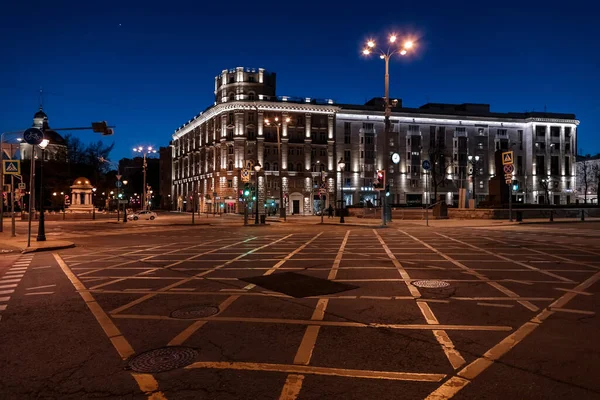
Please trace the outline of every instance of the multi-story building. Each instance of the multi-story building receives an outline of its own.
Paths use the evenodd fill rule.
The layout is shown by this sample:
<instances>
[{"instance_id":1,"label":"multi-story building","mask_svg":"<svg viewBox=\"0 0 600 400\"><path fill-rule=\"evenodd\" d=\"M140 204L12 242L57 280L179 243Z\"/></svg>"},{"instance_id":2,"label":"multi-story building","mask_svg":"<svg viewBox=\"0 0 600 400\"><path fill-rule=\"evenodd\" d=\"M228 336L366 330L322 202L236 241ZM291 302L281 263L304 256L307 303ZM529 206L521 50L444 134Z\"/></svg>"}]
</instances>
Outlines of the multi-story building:
<instances>
[{"instance_id":1,"label":"multi-story building","mask_svg":"<svg viewBox=\"0 0 600 400\"><path fill-rule=\"evenodd\" d=\"M587 203L596 204L600 203L600 154L593 156L589 155L583 156L578 156L576 164L577 182L577 198L582 203Z\"/></svg>"},{"instance_id":2,"label":"multi-story building","mask_svg":"<svg viewBox=\"0 0 600 400\"><path fill-rule=\"evenodd\" d=\"M258 173L258 204L266 204L269 211L279 206L279 186L282 182L287 212L293 214L311 214L320 206L318 189L325 186L325 207L341 197L342 184L346 204L379 204L380 192L373 186L376 170L388 167L387 174L392 204L418 204L442 195L448 204L457 203L459 187L471 189L479 200L486 200L489 178L505 172L495 170L494 155L497 150L513 150L515 155L514 179L519 182L516 200L529 203L544 202L546 191L543 185L550 181L550 201L554 204L574 202L571 193L575 186L575 158L577 121L575 115L540 112L514 113L494 113L487 104L426 104L418 108L404 108L401 101L393 101L390 133L384 134L384 100L376 98L363 105L336 104L331 100L276 96L276 76L264 69L237 68L223 71L215 80L215 103L177 129L172 137L173 179L172 197L185 209L191 209L191 196L196 193L200 210L211 211L216 206L227 212L241 212L242 170L252 171L251 184L257 178L250 167L258 162L262 168ZM424 160L432 161L432 171L428 173L421 168ZM398 164L391 161L392 153L400 155ZM477 163L470 164L469 156L479 156ZM341 173L338 166L340 159L346 164ZM280 137L281 157L277 151Z\"/></svg>"}]
</instances>

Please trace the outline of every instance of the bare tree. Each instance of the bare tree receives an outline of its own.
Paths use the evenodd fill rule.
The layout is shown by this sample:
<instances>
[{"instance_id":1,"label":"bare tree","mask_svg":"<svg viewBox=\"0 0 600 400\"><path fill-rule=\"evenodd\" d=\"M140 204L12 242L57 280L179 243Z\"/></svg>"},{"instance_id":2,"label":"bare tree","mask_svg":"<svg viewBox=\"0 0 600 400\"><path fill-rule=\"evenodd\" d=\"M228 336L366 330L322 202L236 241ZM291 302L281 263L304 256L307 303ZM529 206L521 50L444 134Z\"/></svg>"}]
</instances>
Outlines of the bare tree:
<instances>
[{"instance_id":1,"label":"bare tree","mask_svg":"<svg viewBox=\"0 0 600 400\"><path fill-rule=\"evenodd\" d=\"M552 183L552 181L548 178L542 178L544 179L540 179L540 185L544 191L545 195L545 204L550 204L550 196L549 194Z\"/></svg>"},{"instance_id":2,"label":"bare tree","mask_svg":"<svg viewBox=\"0 0 600 400\"><path fill-rule=\"evenodd\" d=\"M591 182L592 175L591 166L588 161L582 161L578 164L578 168L577 177L580 182L580 186L584 192L584 203L587 203L588 190Z\"/></svg>"},{"instance_id":3,"label":"bare tree","mask_svg":"<svg viewBox=\"0 0 600 400\"><path fill-rule=\"evenodd\" d=\"M600 160L597 160L592 167L592 180L594 184L596 191L596 200L597 204L600 204Z\"/></svg>"},{"instance_id":4,"label":"bare tree","mask_svg":"<svg viewBox=\"0 0 600 400\"><path fill-rule=\"evenodd\" d=\"M446 186L448 170L452 163L452 158L450 154L447 154L444 138L443 137L432 137L430 140L430 145L428 150L429 160L431 164L430 176L431 178L431 188L434 193L434 202L437 202L438 192L438 188Z\"/></svg>"}]
</instances>

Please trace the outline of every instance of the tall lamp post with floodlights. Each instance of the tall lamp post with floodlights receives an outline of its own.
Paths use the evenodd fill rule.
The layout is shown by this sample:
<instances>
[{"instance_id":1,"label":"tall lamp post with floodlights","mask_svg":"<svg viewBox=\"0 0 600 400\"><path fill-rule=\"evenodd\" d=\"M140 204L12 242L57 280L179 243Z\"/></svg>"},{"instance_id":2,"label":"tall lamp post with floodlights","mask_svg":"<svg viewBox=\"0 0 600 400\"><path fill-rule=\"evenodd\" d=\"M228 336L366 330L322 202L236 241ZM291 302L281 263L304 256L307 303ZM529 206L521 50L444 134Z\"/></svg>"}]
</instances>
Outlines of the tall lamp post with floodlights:
<instances>
[{"instance_id":1,"label":"tall lamp post with floodlights","mask_svg":"<svg viewBox=\"0 0 600 400\"><path fill-rule=\"evenodd\" d=\"M391 111L389 95L389 60L396 54L403 56L414 50L415 46L414 42L408 38L400 47L397 34L392 34L388 37L387 48L385 46L379 47L374 39L369 39L362 51L363 55L367 56L373 53L379 53L381 59L385 61L385 84L384 91L385 112L384 145L383 151L384 155L383 160L383 166L386 173L389 169L389 164L390 156L388 148L389 144L390 122ZM382 205L382 224L386 225L386 197L383 190L381 191ZM383 182L381 187L385 189L387 182Z\"/></svg>"},{"instance_id":2,"label":"tall lamp post with floodlights","mask_svg":"<svg viewBox=\"0 0 600 400\"><path fill-rule=\"evenodd\" d=\"M46 241L45 230L44 204L43 201L43 170L46 146L50 143L48 139L43 139L39 146L41 150L40 177L40 182L39 205L39 211L40 215L39 217L38 232L37 236L36 241ZM36 154L31 154L33 158Z\"/></svg>"},{"instance_id":3,"label":"tall lamp post with floodlights","mask_svg":"<svg viewBox=\"0 0 600 400\"><path fill-rule=\"evenodd\" d=\"M345 209L344 204L345 206L344 193L344 173L345 163L343 158L340 158L338 165L340 171L341 179L341 196L342 198L340 207L341 211L340 216L340 223L345 223L344 215L345 213Z\"/></svg>"},{"instance_id":4,"label":"tall lamp post with floodlights","mask_svg":"<svg viewBox=\"0 0 600 400\"><path fill-rule=\"evenodd\" d=\"M281 123L278 117L275 117L272 122L269 118L265 119L265 124L268 126L275 126L277 134L278 158L278 165L279 163L278 172L280 180L279 188L280 210L280 217L286 221L286 208L284 203L283 190L283 165L281 147L281 140L280 131ZM291 118L287 117L285 119L286 124L290 122Z\"/></svg>"},{"instance_id":5,"label":"tall lamp post with floodlights","mask_svg":"<svg viewBox=\"0 0 600 400\"><path fill-rule=\"evenodd\" d=\"M94 187L93 189L92 187L92 219L94 220L96 219L95 212L95 194L97 190L98 189Z\"/></svg>"},{"instance_id":6,"label":"tall lamp post with floodlights","mask_svg":"<svg viewBox=\"0 0 600 400\"><path fill-rule=\"evenodd\" d=\"M259 187L258 189L259 182L258 175L261 168L262 167L259 161L258 160L254 166L254 167L256 175L255 178L255 197L256 197L254 201L255 213L255 225L259 225L259 214L258 210L259 194Z\"/></svg>"},{"instance_id":7,"label":"tall lamp post with floodlights","mask_svg":"<svg viewBox=\"0 0 600 400\"><path fill-rule=\"evenodd\" d=\"M150 154L154 154L157 152L152 146L148 146L146 149L141 146L138 147L134 148L134 152L141 153L143 154L143 189L142 198L143 210L147 210L147 186L146 182L147 166L147 156Z\"/></svg>"},{"instance_id":8,"label":"tall lamp post with floodlights","mask_svg":"<svg viewBox=\"0 0 600 400\"><path fill-rule=\"evenodd\" d=\"M472 167L472 174L471 172L472 180L472 198L474 202L474 208L478 207L477 206L476 193L476 183L477 169L480 158L477 154L476 156L469 155L468 160Z\"/></svg>"}]
</instances>

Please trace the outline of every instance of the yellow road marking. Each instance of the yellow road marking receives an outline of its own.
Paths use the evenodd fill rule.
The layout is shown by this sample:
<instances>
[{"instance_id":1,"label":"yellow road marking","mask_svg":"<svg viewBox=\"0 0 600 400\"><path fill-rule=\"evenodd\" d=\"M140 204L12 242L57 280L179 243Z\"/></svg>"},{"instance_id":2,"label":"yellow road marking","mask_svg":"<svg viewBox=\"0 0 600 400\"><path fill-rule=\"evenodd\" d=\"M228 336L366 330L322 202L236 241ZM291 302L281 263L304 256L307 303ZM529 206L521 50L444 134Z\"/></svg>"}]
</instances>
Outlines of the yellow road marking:
<instances>
[{"instance_id":1,"label":"yellow road marking","mask_svg":"<svg viewBox=\"0 0 600 400\"><path fill-rule=\"evenodd\" d=\"M556 300L546 309L520 327L485 353L485 354L468 365L460 371L457 375L465 379L448 380L433 392L425 400L446 400L451 398L481 373L490 366L497 360L513 348L538 327L554 312L549 309L556 308L561 308L581 292L593 285L600 279L600 272L598 272L577 286L574 291L569 291Z\"/></svg>"},{"instance_id":2,"label":"yellow road marking","mask_svg":"<svg viewBox=\"0 0 600 400\"><path fill-rule=\"evenodd\" d=\"M289 374L286 379L284 386L280 395L279 400L293 400L297 399L301 389L304 377L304 375Z\"/></svg>"},{"instance_id":3,"label":"yellow road marking","mask_svg":"<svg viewBox=\"0 0 600 400\"><path fill-rule=\"evenodd\" d=\"M477 302L476 305L483 306L495 307L504 308L510 308L514 307L514 305L508 304L500 304L502 303L497 304L491 303L487 303Z\"/></svg>"},{"instance_id":4,"label":"yellow road marking","mask_svg":"<svg viewBox=\"0 0 600 400\"><path fill-rule=\"evenodd\" d=\"M123 360L125 360L135 354L135 352L130 344L109 317L95 300L90 293L85 293L79 292L82 298ZM162 393L158 392L158 384L151 374L132 374L141 390L146 393L153 392L149 398L159 400L166 399ZM57 253L53 253L54 258L64 273L78 292L86 288L84 286Z\"/></svg>"},{"instance_id":5,"label":"yellow road marking","mask_svg":"<svg viewBox=\"0 0 600 400\"><path fill-rule=\"evenodd\" d=\"M39 295L47 295L54 294L54 292L32 292L30 293L25 293L26 296Z\"/></svg>"},{"instance_id":6,"label":"yellow road marking","mask_svg":"<svg viewBox=\"0 0 600 400\"><path fill-rule=\"evenodd\" d=\"M520 296L514 292L496 282L491 281L484 275L470 268L421 240L401 230L398 231L408 236L450 262L462 269L477 277L484 282L510 297L515 298L519 298ZM539 310L538 307L528 301L520 299L517 302L530 310L535 311ZM435 233L438 235L451 240L455 240L445 235Z\"/></svg>"},{"instance_id":7,"label":"yellow road marking","mask_svg":"<svg viewBox=\"0 0 600 400\"><path fill-rule=\"evenodd\" d=\"M587 315L595 315L595 312L582 310L571 309L563 308L551 307L550 310L552 311L561 312L578 314Z\"/></svg>"},{"instance_id":8,"label":"yellow road marking","mask_svg":"<svg viewBox=\"0 0 600 400\"><path fill-rule=\"evenodd\" d=\"M454 369L457 369L466 363L464 359L455 348L452 341L444 330L440 328L432 331L436 339L441 346L449 362L450 362ZM421 297L420 290L410 283L411 279L409 275L382 238L374 228L373 231L383 248L398 270L411 294L417 298ZM417 301L417 305L429 325L440 325L432 310L426 302Z\"/></svg>"},{"instance_id":9,"label":"yellow road marking","mask_svg":"<svg viewBox=\"0 0 600 400\"><path fill-rule=\"evenodd\" d=\"M348 239L351 232L351 230L348 230L345 235L343 240L337 253L332 267L328 276L329 281L330 280L334 280L336 278L339 267L340 264L343 256L344 250L347 244Z\"/></svg>"},{"instance_id":10,"label":"yellow road marking","mask_svg":"<svg viewBox=\"0 0 600 400\"><path fill-rule=\"evenodd\" d=\"M577 294L589 296L593 295L593 293L591 293L583 291L576 290L563 288L553 288L556 290L567 292L569 292Z\"/></svg>"},{"instance_id":11,"label":"yellow road marking","mask_svg":"<svg viewBox=\"0 0 600 400\"><path fill-rule=\"evenodd\" d=\"M259 371L282 372L296 374L310 374L347 377L371 379L378 379L408 381L439 382L446 376L445 374L400 372L382 371L360 370L336 368L321 367L287 364L254 363L238 362L197 362L186 367L186 369L204 368L211 369L223 369L244 370Z\"/></svg>"}]
</instances>

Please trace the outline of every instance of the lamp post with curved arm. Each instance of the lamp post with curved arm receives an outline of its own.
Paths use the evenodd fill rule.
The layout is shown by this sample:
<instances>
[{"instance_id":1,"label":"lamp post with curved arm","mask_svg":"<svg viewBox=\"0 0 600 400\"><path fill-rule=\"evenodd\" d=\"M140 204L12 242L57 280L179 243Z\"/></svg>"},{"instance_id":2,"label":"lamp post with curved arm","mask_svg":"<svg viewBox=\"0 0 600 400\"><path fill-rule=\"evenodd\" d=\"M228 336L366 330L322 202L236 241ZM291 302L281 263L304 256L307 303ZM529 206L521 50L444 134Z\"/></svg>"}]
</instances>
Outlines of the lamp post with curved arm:
<instances>
[{"instance_id":1,"label":"lamp post with curved arm","mask_svg":"<svg viewBox=\"0 0 600 400\"><path fill-rule=\"evenodd\" d=\"M387 176L389 169L389 160L390 158L388 148L389 142L390 122L391 110L389 96L389 62L392 56L398 54L402 56L407 55L409 51L413 51L415 47L415 43L411 40L407 40L401 45L399 45L398 35L392 34L388 36L387 44L387 48L383 44L381 48L374 39L369 39L362 51L363 55L367 56L373 53L379 53L381 59L385 61L385 94L384 98L385 106L384 118L385 116L384 141L384 149L383 166ZM386 198L383 191L381 191L382 207L382 225L386 225ZM382 187L384 190L388 182L383 182Z\"/></svg>"}]
</instances>

